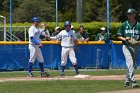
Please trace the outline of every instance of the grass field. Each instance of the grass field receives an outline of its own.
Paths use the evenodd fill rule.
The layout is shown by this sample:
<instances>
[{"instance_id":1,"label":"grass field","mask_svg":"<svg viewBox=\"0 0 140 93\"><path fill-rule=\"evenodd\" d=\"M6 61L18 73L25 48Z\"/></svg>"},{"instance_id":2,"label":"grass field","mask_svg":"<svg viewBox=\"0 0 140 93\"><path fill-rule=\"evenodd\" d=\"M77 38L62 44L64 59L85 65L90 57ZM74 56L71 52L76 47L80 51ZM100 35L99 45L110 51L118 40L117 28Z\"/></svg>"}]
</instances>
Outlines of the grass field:
<instances>
[{"instance_id":1,"label":"grass field","mask_svg":"<svg viewBox=\"0 0 140 93\"><path fill-rule=\"evenodd\" d=\"M125 88L123 84L125 82L122 80L111 80L107 81L103 80L101 81L97 80L75 80L77 81L69 80L54 80L52 81L16 81L0 82L0 93L94 93L106 91L110 91L132 89L130 88ZM88 71L79 71L83 74L90 75L102 76L103 75L124 75L126 71L124 70L90 70ZM0 78L18 77L25 77L27 72L25 71L15 71L13 72L0 72ZM58 76L60 75L60 71L47 71L53 76ZM66 75L74 76L75 75L74 71L66 71ZM38 76L41 74L37 71L34 71L34 73L37 77ZM140 72L139 70L135 70L136 74L140 74ZM140 83L140 81L137 82Z\"/></svg>"}]
</instances>

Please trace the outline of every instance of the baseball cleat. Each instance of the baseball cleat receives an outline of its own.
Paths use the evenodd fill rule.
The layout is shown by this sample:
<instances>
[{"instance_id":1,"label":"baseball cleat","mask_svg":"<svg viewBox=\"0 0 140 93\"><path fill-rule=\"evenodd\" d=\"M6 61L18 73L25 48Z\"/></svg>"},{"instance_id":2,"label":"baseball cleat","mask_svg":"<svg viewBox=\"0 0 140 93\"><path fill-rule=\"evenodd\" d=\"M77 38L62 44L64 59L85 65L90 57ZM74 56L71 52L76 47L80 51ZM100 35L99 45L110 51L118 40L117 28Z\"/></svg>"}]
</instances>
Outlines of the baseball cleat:
<instances>
[{"instance_id":1,"label":"baseball cleat","mask_svg":"<svg viewBox=\"0 0 140 93\"><path fill-rule=\"evenodd\" d=\"M81 73L77 72L76 71L76 75L79 75Z\"/></svg>"},{"instance_id":2,"label":"baseball cleat","mask_svg":"<svg viewBox=\"0 0 140 93\"><path fill-rule=\"evenodd\" d=\"M41 77L49 77L50 75L45 72L42 72L41 75Z\"/></svg>"},{"instance_id":3,"label":"baseball cleat","mask_svg":"<svg viewBox=\"0 0 140 93\"><path fill-rule=\"evenodd\" d=\"M125 87L126 87L130 86L130 82L128 81L125 82Z\"/></svg>"},{"instance_id":4,"label":"baseball cleat","mask_svg":"<svg viewBox=\"0 0 140 93\"><path fill-rule=\"evenodd\" d=\"M63 73L62 72L61 77L65 77L65 74Z\"/></svg>"},{"instance_id":5,"label":"baseball cleat","mask_svg":"<svg viewBox=\"0 0 140 93\"><path fill-rule=\"evenodd\" d=\"M138 83L137 85L136 81L132 81L132 88L134 88L138 87Z\"/></svg>"},{"instance_id":6,"label":"baseball cleat","mask_svg":"<svg viewBox=\"0 0 140 93\"><path fill-rule=\"evenodd\" d=\"M35 76L31 73L29 73L28 72L27 77L33 77Z\"/></svg>"}]
</instances>

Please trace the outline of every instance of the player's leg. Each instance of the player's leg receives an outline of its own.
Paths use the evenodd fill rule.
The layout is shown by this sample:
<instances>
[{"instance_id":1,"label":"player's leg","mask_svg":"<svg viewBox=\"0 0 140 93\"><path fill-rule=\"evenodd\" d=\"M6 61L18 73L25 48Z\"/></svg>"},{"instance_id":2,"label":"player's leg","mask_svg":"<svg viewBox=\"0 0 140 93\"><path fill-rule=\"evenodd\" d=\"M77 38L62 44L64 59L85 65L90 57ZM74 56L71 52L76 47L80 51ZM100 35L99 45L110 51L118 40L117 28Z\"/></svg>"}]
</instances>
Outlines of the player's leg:
<instances>
[{"instance_id":1,"label":"player's leg","mask_svg":"<svg viewBox=\"0 0 140 93\"><path fill-rule=\"evenodd\" d=\"M38 46L38 48L37 51L38 49L37 54L37 60L38 60L41 73L41 77L46 77L51 76L45 72L44 69L44 59L40 48Z\"/></svg>"},{"instance_id":2,"label":"player's leg","mask_svg":"<svg viewBox=\"0 0 140 93\"><path fill-rule=\"evenodd\" d=\"M79 73L77 64L77 60L75 56L75 53L73 48L70 48L69 53L69 57L75 69L76 73L77 76Z\"/></svg>"},{"instance_id":3,"label":"player's leg","mask_svg":"<svg viewBox=\"0 0 140 93\"><path fill-rule=\"evenodd\" d=\"M61 76L64 76L65 74L65 66L67 61L68 53L68 48L62 47L61 56L61 64L62 68L61 66L61 72L62 72Z\"/></svg>"},{"instance_id":4,"label":"player's leg","mask_svg":"<svg viewBox=\"0 0 140 93\"><path fill-rule=\"evenodd\" d=\"M30 58L29 60L28 67L28 76L31 77L34 75L31 73L32 67L36 58L36 51L35 46L31 45L29 45Z\"/></svg>"},{"instance_id":5,"label":"player's leg","mask_svg":"<svg viewBox=\"0 0 140 93\"><path fill-rule=\"evenodd\" d=\"M133 61L133 66L135 70L137 67L136 62L137 64L138 51L138 46L134 46L133 49L132 55ZM132 86L133 88L138 86L136 81L132 81Z\"/></svg>"},{"instance_id":6,"label":"player's leg","mask_svg":"<svg viewBox=\"0 0 140 93\"><path fill-rule=\"evenodd\" d=\"M138 58L137 60L138 56L138 46L136 46L135 45L134 50L133 56L132 54L134 64L134 68L137 69L137 62Z\"/></svg>"},{"instance_id":7,"label":"player's leg","mask_svg":"<svg viewBox=\"0 0 140 93\"><path fill-rule=\"evenodd\" d=\"M124 44L123 46L123 52L126 59L126 63L128 70L128 72L126 76L126 81L124 82L128 83L126 82L132 83L130 82L135 82L134 71L134 67L133 62L134 64L132 56L133 50L134 49L130 47L126 47Z\"/></svg>"}]
</instances>

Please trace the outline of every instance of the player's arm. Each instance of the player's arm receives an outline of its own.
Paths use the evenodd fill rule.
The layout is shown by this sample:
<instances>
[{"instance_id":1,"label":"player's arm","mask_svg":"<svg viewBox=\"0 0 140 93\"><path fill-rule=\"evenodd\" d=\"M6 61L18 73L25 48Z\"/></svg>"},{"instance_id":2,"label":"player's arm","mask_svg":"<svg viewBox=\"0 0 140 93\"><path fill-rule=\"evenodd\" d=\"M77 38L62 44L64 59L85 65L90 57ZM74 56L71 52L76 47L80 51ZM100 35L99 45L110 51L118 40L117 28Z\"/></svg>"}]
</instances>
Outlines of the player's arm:
<instances>
[{"instance_id":1,"label":"player's arm","mask_svg":"<svg viewBox=\"0 0 140 93\"><path fill-rule=\"evenodd\" d=\"M40 43L36 38L32 37L30 37L31 41L35 43L36 45L40 45Z\"/></svg>"},{"instance_id":2,"label":"player's arm","mask_svg":"<svg viewBox=\"0 0 140 93\"><path fill-rule=\"evenodd\" d=\"M127 45L129 45L129 40L128 42L129 39L124 37L124 28L125 28L124 24L122 24L117 33L117 38L123 42Z\"/></svg>"},{"instance_id":3,"label":"player's arm","mask_svg":"<svg viewBox=\"0 0 140 93\"><path fill-rule=\"evenodd\" d=\"M57 35L49 38L52 40L57 40L62 38L62 34L61 36L62 32L61 32Z\"/></svg>"},{"instance_id":4,"label":"player's arm","mask_svg":"<svg viewBox=\"0 0 140 93\"><path fill-rule=\"evenodd\" d=\"M128 39L124 37L124 26L125 28L124 24L122 24L117 33L117 38L122 41L124 41Z\"/></svg>"}]
</instances>

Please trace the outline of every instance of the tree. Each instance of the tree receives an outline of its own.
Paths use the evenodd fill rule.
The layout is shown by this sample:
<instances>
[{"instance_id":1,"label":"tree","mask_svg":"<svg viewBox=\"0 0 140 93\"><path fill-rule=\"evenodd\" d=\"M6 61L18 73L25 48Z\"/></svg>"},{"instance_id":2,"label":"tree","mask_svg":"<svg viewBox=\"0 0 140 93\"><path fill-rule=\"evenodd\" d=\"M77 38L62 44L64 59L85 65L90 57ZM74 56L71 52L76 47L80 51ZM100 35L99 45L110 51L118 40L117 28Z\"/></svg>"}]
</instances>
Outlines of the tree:
<instances>
[{"instance_id":1,"label":"tree","mask_svg":"<svg viewBox=\"0 0 140 93\"><path fill-rule=\"evenodd\" d=\"M49 22L55 21L55 8L53 7L44 0L23 0L23 2L18 6L20 7L18 7L14 10L13 17L13 21L16 22L31 22L31 18L35 16L37 16L41 18L43 22L44 21L51 21Z\"/></svg>"}]
</instances>

